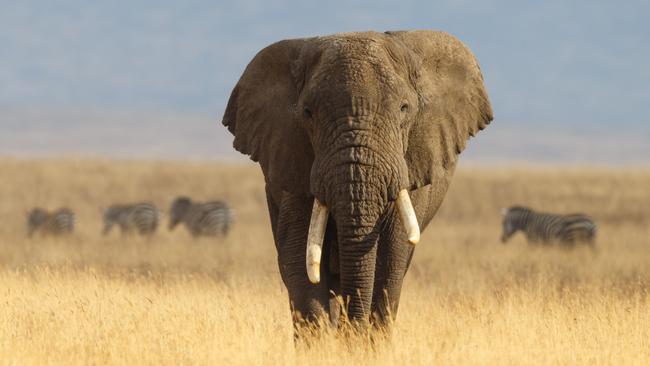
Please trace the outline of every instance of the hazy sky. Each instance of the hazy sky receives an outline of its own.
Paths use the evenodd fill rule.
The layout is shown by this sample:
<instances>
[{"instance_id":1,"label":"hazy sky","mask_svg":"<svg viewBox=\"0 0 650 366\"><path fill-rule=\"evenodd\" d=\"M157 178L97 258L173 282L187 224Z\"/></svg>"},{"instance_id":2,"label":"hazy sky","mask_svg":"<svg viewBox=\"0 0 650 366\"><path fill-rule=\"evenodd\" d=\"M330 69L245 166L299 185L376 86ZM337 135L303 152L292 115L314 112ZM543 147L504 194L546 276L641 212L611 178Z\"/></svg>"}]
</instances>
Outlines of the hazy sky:
<instances>
[{"instance_id":1,"label":"hazy sky","mask_svg":"<svg viewBox=\"0 0 650 366\"><path fill-rule=\"evenodd\" d=\"M650 99L650 23L647 19L650 9L649 1L578 1L552 0L531 2L515 1L436 1L416 0L352 2L342 1L267 1L263 0L213 1L0 1L0 110L29 108L85 108L202 114L219 121L231 89L248 62L261 47L281 39L359 30L438 29L448 31L468 44L481 64L497 122L502 126L509 126L580 131L592 129L647 133L650 119L646 110ZM0 128L8 124L0 112Z\"/></svg>"}]
</instances>

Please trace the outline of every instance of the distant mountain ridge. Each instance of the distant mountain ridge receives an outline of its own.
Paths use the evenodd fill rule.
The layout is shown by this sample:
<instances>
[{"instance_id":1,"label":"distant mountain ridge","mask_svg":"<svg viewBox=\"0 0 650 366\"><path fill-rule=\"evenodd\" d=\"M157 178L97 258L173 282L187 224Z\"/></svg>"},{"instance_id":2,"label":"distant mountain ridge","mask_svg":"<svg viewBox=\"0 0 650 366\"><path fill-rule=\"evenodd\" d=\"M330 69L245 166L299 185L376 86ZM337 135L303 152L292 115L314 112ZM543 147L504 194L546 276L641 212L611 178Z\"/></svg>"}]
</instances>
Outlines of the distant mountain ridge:
<instances>
[{"instance_id":1,"label":"distant mountain ridge","mask_svg":"<svg viewBox=\"0 0 650 366\"><path fill-rule=\"evenodd\" d=\"M246 158L232 148L232 137L221 124L221 115L212 115L157 111L108 111L100 109L22 108L0 109L0 155L19 156L59 156L63 155L135 158L245 161ZM503 122L495 120L488 128L472 138L460 160L490 163L534 162L560 164L650 164L650 129L592 129L582 130L566 126L530 127L538 124Z\"/></svg>"}]
</instances>

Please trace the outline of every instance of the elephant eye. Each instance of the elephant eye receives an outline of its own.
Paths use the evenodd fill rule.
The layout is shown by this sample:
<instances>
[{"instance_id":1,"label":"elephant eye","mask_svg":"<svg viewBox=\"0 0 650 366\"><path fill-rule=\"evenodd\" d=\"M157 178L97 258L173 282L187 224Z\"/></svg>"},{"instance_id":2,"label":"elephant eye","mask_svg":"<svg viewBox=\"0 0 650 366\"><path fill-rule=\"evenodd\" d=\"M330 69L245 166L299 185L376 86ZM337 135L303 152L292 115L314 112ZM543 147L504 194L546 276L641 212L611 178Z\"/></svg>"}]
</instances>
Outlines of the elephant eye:
<instances>
[{"instance_id":1,"label":"elephant eye","mask_svg":"<svg viewBox=\"0 0 650 366\"><path fill-rule=\"evenodd\" d=\"M312 112L310 108L306 106L303 109L304 115L308 118L312 118Z\"/></svg>"},{"instance_id":2,"label":"elephant eye","mask_svg":"<svg viewBox=\"0 0 650 366\"><path fill-rule=\"evenodd\" d=\"M409 108L409 107L408 103L403 103L400 108L401 112L407 112Z\"/></svg>"}]
</instances>

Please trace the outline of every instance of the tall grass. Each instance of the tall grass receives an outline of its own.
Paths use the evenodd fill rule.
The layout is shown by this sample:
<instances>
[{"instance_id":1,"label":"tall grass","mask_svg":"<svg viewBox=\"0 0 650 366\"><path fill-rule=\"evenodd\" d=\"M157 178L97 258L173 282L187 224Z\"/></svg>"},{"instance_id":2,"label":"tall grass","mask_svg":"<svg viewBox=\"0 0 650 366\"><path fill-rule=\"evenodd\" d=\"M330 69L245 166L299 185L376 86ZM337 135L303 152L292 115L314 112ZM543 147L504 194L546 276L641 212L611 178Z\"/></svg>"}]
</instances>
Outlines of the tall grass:
<instances>
[{"instance_id":1,"label":"tall grass","mask_svg":"<svg viewBox=\"0 0 650 366\"><path fill-rule=\"evenodd\" d=\"M286 290L280 280L266 210L262 176L257 167L203 163L1 159L0 168L0 361L9 364L394 364L647 364L650 360L650 171L641 169L493 168L471 166L460 168L440 212L423 235L404 285L398 317L391 338L375 344L326 334L313 348L294 347ZM225 199L236 209L236 223L227 239L194 240L182 228L170 233L164 224L152 239L101 237L101 209L112 203L149 200L165 209L179 193L200 199ZM596 255L584 247L569 251L553 248L529 247L520 235L507 245L500 244L500 208L516 203L554 212L585 212L593 216L599 226ZM78 215L78 232L69 239L26 239L24 212L34 206L53 208L66 205Z\"/></svg>"}]
</instances>

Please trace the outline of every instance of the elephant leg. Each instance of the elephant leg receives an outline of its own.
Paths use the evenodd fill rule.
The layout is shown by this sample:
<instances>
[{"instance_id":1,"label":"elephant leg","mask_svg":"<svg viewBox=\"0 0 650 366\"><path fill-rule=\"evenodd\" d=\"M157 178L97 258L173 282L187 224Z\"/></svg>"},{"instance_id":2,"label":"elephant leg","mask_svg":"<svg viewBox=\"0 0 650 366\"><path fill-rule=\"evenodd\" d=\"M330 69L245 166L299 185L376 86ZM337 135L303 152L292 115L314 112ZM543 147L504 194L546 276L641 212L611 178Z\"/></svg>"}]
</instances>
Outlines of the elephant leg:
<instances>
[{"instance_id":1,"label":"elephant leg","mask_svg":"<svg viewBox=\"0 0 650 366\"><path fill-rule=\"evenodd\" d=\"M391 322L395 319L398 309L403 279L409 265L413 252L413 246L409 244L406 234L401 227L401 223L397 218L398 214L395 207L389 207L382 232L378 242L375 278L372 305L372 323L375 328L387 330Z\"/></svg>"},{"instance_id":2,"label":"elephant leg","mask_svg":"<svg viewBox=\"0 0 650 366\"><path fill-rule=\"evenodd\" d=\"M341 295L340 286L340 277L337 275L331 275L330 278L329 303L329 318L331 323L334 328L338 328L343 306L343 300Z\"/></svg>"},{"instance_id":3,"label":"elephant leg","mask_svg":"<svg viewBox=\"0 0 650 366\"><path fill-rule=\"evenodd\" d=\"M395 205L391 204L387 209L386 216L378 243L375 280L374 284L372 305L373 325L377 328L388 330L391 322L395 320L398 310L403 280L410 265L414 251L414 246L408 243L407 235L403 228ZM430 186L426 186L410 193L421 231L426 228L436 212L441 200L435 193Z\"/></svg>"},{"instance_id":4,"label":"elephant leg","mask_svg":"<svg viewBox=\"0 0 650 366\"><path fill-rule=\"evenodd\" d=\"M280 194L280 198L276 199L271 189L268 185L265 185L265 190L267 201L267 205L269 213L272 231L274 242L276 246L276 250L279 252L277 245L278 242L276 233L277 229L277 223L279 215L279 205L280 204L276 203L281 201L281 192Z\"/></svg>"},{"instance_id":5,"label":"elephant leg","mask_svg":"<svg viewBox=\"0 0 650 366\"><path fill-rule=\"evenodd\" d=\"M313 201L284 192L278 208L276 226L274 230L277 250L279 267L282 279L288 291L295 331L297 337L308 327L319 326L322 320L327 318L329 311L329 294L327 266L321 265L322 276L320 284L313 284L309 281L306 269L306 242Z\"/></svg>"},{"instance_id":6,"label":"elephant leg","mask_svg":"<svg viewBox=\"0 0 650 366\"><path fill-rule=\"evenodd\" d=\"M327 268L329 289L329 309L330 321L333 327L337 328L342 311L343 301L341 296L340 279L340 271L339 254L336 224L334 220L330 217L328 221L327 228L325 235L323 251L323 262L322 267Z\"/></svg>"}]
</instances>

